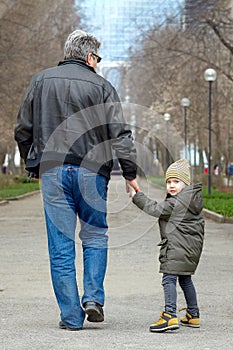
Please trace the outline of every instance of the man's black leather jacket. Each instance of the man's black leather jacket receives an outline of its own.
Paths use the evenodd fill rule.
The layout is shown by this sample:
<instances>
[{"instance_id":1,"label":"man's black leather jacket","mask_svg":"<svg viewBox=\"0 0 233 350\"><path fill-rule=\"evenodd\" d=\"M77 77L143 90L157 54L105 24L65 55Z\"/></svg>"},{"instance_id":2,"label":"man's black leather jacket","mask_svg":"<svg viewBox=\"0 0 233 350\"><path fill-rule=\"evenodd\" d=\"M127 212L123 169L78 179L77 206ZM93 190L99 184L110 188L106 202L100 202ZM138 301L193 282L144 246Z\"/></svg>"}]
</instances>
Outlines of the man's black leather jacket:
<instances>
[{"instance_id":1,"label":"man's black leather jacket","mask_svg":"<svg viewBox=\"0 0 233 350\"><path fill-rule=\"evenodd\" d=\"M68 163L79 165L109 178L113 163L112 148L119 160L125 179L130 180L136 178L136 152L133 142L131 130L124 120L121 105L116 91L109 82L99 75L95 73L94 69L80 60L64 60L58 66L47 69L33 76L22 102L15 129L15 138L18 144L21 156L24 160L28 171L37 172L42 172L59 164Z\"/></svg>"}]
</instances>

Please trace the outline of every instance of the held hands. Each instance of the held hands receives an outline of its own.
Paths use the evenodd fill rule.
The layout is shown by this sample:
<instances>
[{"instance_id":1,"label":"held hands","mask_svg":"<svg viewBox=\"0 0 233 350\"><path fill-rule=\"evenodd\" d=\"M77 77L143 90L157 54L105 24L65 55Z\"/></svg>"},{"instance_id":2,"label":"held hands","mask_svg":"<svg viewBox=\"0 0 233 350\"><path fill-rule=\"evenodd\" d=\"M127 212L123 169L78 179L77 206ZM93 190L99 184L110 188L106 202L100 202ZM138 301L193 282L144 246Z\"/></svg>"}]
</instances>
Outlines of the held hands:
<instances>
[{"instance_id":1,"label":"held hands","mask_svg":"<svg viewBox=\"0 0 233 350\"><path fill-rule=\"evenodd\" d=\"M139 185L137 183L136 179L132 179L134 180L126 180L126 192L130 194L130 198L133 198L136 193L140 191Z\"/></svg>"},{"instance_id":2,"label":"held hands","mask_svg":"<svg viewBox=\"0 0 233 350\"><path fill-rule=\"evenodd\" d=\"M136 192L132 186L130 185L128 185L129 191L129 197L132 198L133 198L136 193Z\"/></svg>"}]
</instances>

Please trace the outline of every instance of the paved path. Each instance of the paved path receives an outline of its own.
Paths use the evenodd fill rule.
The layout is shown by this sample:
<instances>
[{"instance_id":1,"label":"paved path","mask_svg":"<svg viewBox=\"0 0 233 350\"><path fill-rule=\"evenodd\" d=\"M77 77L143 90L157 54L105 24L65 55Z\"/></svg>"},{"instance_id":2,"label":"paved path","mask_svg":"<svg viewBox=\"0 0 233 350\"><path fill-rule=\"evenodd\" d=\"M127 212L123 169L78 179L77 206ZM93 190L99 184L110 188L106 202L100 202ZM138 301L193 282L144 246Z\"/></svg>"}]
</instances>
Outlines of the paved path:
<instances>
[{"instance_id":1,"label":"paved path","mask_svg":"<svg viewBox=\"0 0 233 350\"><path fill-rule=\"evenodd\" d=\"M124 182L119 176L112 176L109 197L109 213L108 217L110 241L109 260L106 282L106 299L105 312L106 320L101 324L93 324L86 322L81 332L72 332L61 330L57 327L59 320L59 313L51 287L44 218L40 194L4 205L0 209L0 349L9 350L64 350L68 349L109 350L115 349L158 350L218 350L228 350L233 348L233 225L206 221L206 236L204 250L201 261L194 279L196 285L201 313L202 325L200 329L190 329L182 326L178 332L166 334L153 334L148 331L149 324L157 319L163 307L163 293L161 285L161 276L158 272L158 246L159 236L157 223L133 205L124 191ZM81 246L77 239L77 256L78 278L82 293L82 277ZM152 198L162 199L165 193L142 183ZM178 287L178 308L185 306L183 297Z\"/></svg>"}]
</instances>

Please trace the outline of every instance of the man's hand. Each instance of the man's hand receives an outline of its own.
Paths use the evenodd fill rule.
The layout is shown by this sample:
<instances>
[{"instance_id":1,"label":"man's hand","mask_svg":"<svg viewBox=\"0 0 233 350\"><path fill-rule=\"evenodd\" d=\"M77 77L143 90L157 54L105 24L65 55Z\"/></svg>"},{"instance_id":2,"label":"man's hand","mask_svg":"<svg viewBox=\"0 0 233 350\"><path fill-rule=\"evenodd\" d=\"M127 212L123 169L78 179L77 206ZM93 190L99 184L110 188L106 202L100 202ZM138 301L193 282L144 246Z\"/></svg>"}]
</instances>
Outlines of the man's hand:
<instances>
[{"instance_id":1,"label":"man's hand","mask_svg":"<svg viewBox=\"0 0 233 350\"><path fill-rule=\"evenodd\" d=\"M129 185L130 186L131 186L135 192L139 192L140 190L139 186L136 180L137 179L132 179L134 180L126 180L126 191L128 194L129 192L131 197L131 194Z\"/></svg>"},{"instance_id":2,"label":"man's hand","mask_svg":"<svg viewBox=\"0 0 233 350\"><path fill-rule=\"evenodd\" d=\"M132 186L128 184L129 193L130 193L129 197L132 198L135 196L136 192Z\"/></svg>"}]
</instances>

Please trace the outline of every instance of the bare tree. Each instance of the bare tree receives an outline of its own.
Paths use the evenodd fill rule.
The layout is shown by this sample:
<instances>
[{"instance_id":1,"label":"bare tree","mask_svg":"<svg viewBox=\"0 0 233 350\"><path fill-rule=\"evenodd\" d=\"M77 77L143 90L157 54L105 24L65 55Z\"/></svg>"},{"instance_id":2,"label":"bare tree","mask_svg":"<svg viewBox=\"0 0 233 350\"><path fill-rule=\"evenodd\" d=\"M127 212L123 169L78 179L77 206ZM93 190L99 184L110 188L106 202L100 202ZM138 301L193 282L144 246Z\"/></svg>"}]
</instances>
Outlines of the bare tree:
<instances>
[{"instance_id":1,"label":"bare tree","mask_svg":"<svg viewBox=\"0 0 233 350\"><path fill-rule=\"evenodd\" d=\"M9 153L12 161L15 150L15 145L13 137L13 129L15 124L17 112L24 91L32 75L36 72L44 68L57 64L59 60L63 59L63 45L66 35L76 27L80 20L74 6L73 0L42 0L38 1L22 0L8 0L1 2L0 11L0 29L1 33L0 40L0 103L0 160L2 160L5 153Z\"/></svg>"},{"instance_id":2,"label":"bare tree","mask_svg":"<svg viewBox=\"0 0 233 350\"><path fill-rule=\"evenodd\" d=\"M203 149L207 154L208 124L208 86L203 77L204 70L211 67L217 70L218 78L213 87L213 99L214 103L213 114L213 161L219 164L223 156L228 163L230 154L233 147L232 142L232 78L233 20L229 10L230 0L213 1L211 8L195 18L192 26L188 26L174 18L169 17L167 21L142 34L143 39L140 48L131 53L132 64L127 76L131 100L146 106L153 106L154 110L161 113L168 112L172 115L171 121L183 134L183 112L180 102L181 98L188 97L191 102L188 115L188 141L194 145L198 144L201 162L203 162Z\"/></svg>"}]
</instances>

